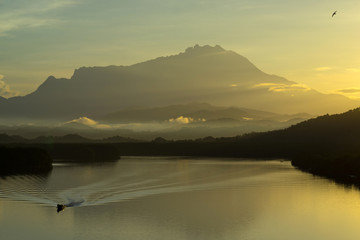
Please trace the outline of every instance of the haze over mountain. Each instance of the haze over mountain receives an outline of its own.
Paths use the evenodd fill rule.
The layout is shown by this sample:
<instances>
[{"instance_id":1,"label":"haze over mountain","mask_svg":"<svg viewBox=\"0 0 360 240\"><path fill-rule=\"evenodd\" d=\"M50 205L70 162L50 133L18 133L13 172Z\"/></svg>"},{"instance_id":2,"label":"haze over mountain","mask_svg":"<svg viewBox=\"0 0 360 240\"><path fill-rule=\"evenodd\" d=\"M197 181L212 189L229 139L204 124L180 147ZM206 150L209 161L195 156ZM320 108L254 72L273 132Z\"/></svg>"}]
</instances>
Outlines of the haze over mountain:
<instances>
[{"instance_id":1,"label":"haze over mountain","mask_svg":"<svg viewBox=\"0 0 360 240\"><path fill-rule=\"evenodd\" d=\"M22 124L7 126L0 126L0 133L5 133L33 139L40 136L55 137L73 134L77 134L92 139L98 139L112 137L115 135L142 140L152 140L158 137L177 140L201 138L209 136L218 137L230 137L246 133L272 130L284 128L313 117L307 114L283 115L279 114L248 109L218 107L207 104L197 103L191 103L192 104L176 105L156 108L134 109L128 109L110 114L101 119L94 120L86 117L81 117L68 121L55 124Z\"/></svg>"},{"instance_id":2,"label":"haze over mountain","mask_svg":"<svg viewBox=\"0 0 360 240\"><path fill-rule=\"evenodd\" d=\"M294 115L286 114L279 114L271 112L255 110L253 109L233 107L219 107L204 103L189 103L187 104L173 105L161 107L149 108L130 108L112 113L107 114L99 119L108 123L131 123L156 122L154 121L161 122L170 121L178 119L189 120L193 122L226 121L232 120L235 121L274 121L283 122L295 119L300 119L305 120L315 116L304 113L292 114Z\"/></svg>"},{"instance_id":3,"label":"haze over mountain","mask_svg":"<svg viewBox=\"0 0 360 240\"><path fill-rule=\"evenodd\" d=\"M134 106L153 107L192 102L204 102L216 105L252 108L281 113L290 113L305 112L313 114L334 113L343 111L358 106L358 102L339 95L322 94L314 90L281 77L264 73L260 70L246 58L232 51L225 50L219 46L201 46L196 45L177 55L163 57L129 66L83 67L76 70L70 79L50 77L35 91L29 95L14 97L7 99L0 99L0 110L2 118L57 119L68 120L84 116L89 117L99 116L118 111Z\"/></svg>"}]
</instances>

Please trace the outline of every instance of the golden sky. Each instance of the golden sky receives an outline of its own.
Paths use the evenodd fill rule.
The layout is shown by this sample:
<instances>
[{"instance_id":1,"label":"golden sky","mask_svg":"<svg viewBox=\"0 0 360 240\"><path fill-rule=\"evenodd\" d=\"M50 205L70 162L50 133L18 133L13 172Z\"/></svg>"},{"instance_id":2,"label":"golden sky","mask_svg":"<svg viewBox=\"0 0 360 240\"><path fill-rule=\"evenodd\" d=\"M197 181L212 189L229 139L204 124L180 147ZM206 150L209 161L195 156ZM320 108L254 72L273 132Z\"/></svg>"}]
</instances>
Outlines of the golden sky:
<instances>
[{"instance_id":1,"label":"golden sky","mask_svg":"<svg viewBox=\"0 0 360 240\"><path fill-rule=\"evenodd\" d=\"M18 94L23 95L35 90L50 74L59 77L70 77L74 69L84 66L129 65L156 57L176 54L195 44L206 45L219 45L228 50L232 50L246 57L264 72L278 75L327 93L341 93L351 97L360 98L360 2L353 0L336 1L332 0L318 1L272 0L225 0L221 1L209 0L171 0L167 1L153 0L108 0L104 1L88 0L0 0L0 96L9 97ZM336 9L337 13L334 17L330 16Z\"/></svg>"}]
</instances>

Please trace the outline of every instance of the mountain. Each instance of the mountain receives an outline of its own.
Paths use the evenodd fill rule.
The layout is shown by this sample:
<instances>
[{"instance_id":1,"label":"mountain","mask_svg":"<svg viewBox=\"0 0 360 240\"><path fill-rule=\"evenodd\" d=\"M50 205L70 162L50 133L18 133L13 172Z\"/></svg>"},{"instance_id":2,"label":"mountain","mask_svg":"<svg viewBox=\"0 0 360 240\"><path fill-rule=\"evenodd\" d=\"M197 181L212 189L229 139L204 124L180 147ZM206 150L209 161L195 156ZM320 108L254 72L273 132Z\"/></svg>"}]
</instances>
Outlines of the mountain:
<instances>
[{"instance_id":1,"label":"mountain","mask_svg":"<svg viewBox=\"0 0 360 240\"><path fill-rule=\"evenodd\" d=\"M0 143L3 144L16 143L21 142L25 142L28 140L20 136L10 136L6 134L2 133L1 135L0 133Z\"/></svg>"},{"instance_id":2,"label":"mountain","mask_svg":"<svg viewBox=\"0 0 360 240\"><path fill-rule=\"evenodd\" d=\"M199 139L174 141L161 138L148 143L117 144L123 155L168 156L188 156L235 157L259 159L286 159L291 160L293 166L314 174L324 176L346 184L355 184L360 188L360 107L341 114L328 115L328 114L301 122L285 129L259 133L250 133L239 136L226 138L226 137L215 138L213 137L207 137Z\"/></svg>"},{"instance_id":3,"label":"mountain","mask_svg":"<svg viewBox=\"0 0 360 240\"><path fill-rule=\"evenodd\" d=\"M69 120L82 116L91 117L98 116L136 106L149 107L182 104L189 102L206 102L213 105L243 107L252 108L282 113L288 113L307 112L313 114L328 113L335 113L357 106L358 102L339 95L322 94L314 90L281 77L264 73L260 70L246 58L232 51L226 50L219 46L200 46L196 45L179 54L166 57L162 57L129 66L83 67L76 70L70 79L50 77L33 92L28 95L14 97L0 102L0 110L2 118L57 119Z\"/></svg>"},{"instance_id":4,"label":"mountain","mask_svg":"<svg viewBox=\"0 0 360 240\"><path fill-rule=\"evenodd\" d=\"M360 187L360 124L360 107L340 114L325 115L296 124L286 129L273 131L264 133L250 134L240 137L235 140L242 148L243 153L247 152L248 155L261 154L268 157L283 157L291 159L294 166L312 173L328 177L344 183L354 183Z\"/></svg>"},{"instance_id":5,"label":"mountain","mask_svg":"<svg viewBox=\"0 0 360 240\"><path fill-rule=\"evenodd\" d=\"M31 142L36 143L85 143L92 142L92 140L88 139L76 134L66 134L68 135L60 136L40 136L32 140L31 141Z\"/></svg>"},{"instance_id":6,"label":"mountain","mask_svg":"<svg viewBox=\"0 0 360 240\"><path fill-rule=\"evenodd\" d=\"M320 147L327 152L334 151L335 146L343 148L349 148L353 147L354 149L359 150L360 140L359 141L360 131L360 107L352 110L339 114L328 115L328 114L304 121L301 122L287 128L264 133L250 134L251 138L262 139L268 139L273 143L277 142L282 146L286 145L293 146L293 148L297 148L297 146L305 146L319 149ZM298 150L305 152L312 149L307 148L300 149Z\"/></svg>"},{"instance_id":7,"label":"mountain","mask_svg":"<svg viewBox=\"0 0 360 240\"><path fill-rule=\"evenodd\" d=\"M263 120L278 121L284 122L294 119L300 119L305 120L314 116L304 113L300 113L291 115L287 114L279 114L265 111L261 111L247 108L231 107L221 107L215 106L205 103L187 103L189 104L169 105L171 106L148 108L131 108L107 114L100 119L101 120L112 123L150 122L155 121L162 122L181 117L194 120L196 122L198 122L227 120L248 121L246 122Z\"/></svg>"},{"instance_id":8,"label":"mountain","mask_svg":"<svg viewBox=\"0 0 360 240\"><path fill-rule=\"evenodd\" d=\"M141 142L140 140L124 137L118 136L114 136L101 139L89 139L77 134L68 134L60 136L39 136L35 138L30 139L28 138L24 138L20 136L3 134L0 134L0 144L46 144L50 145L58 143L62 144L77 143L120 143L125 142L129 143L134 142Z\"/></svg>"}]
</instances>

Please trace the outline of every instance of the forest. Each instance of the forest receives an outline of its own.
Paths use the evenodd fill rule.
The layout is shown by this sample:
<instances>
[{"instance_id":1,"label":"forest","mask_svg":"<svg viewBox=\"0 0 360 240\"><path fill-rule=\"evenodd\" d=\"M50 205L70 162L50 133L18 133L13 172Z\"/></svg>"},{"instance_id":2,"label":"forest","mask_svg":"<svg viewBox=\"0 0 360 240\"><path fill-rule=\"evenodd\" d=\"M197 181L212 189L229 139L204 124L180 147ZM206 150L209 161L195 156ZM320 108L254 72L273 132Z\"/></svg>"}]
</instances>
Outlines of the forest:
<instances>
[{"instance_id":1,"label":"forest","mask_svg":"<svg viewBox=\"0 0 360 240\"><path fill-rule=\"evenodd\" d=\"M360 185L360 107L341 114L325 115L302 122L285 129L259 133L250 133L239 136L223 138L206 137L197 139L179 140L168 140L160 137L150 141L139 141L106 143L107 140L95 140L91 142L84 138L83 142L71 143L57 142L39 143L29 140L25 143L15 143L14 137L2 135L2 139L14 139L3 145L8 148L0 148L3 157L1 161L3 171L18 162L19 169L24 170L30 164L24 164L25 152L34 152L34 155L29 155L29 161L33 161L40 153L55 161L91 162L116 161L122 156L182 156L215 157L249 158L258 159L286 159L291 160L293 165L298 168L315 174L325 176L343 182L354 183ZM48 162L34 162L33 166L42 165L47 166ZM16 147L19 151L8 150ZM80 136L75 138L82 139Z\"/></svg>"}]
</instances>

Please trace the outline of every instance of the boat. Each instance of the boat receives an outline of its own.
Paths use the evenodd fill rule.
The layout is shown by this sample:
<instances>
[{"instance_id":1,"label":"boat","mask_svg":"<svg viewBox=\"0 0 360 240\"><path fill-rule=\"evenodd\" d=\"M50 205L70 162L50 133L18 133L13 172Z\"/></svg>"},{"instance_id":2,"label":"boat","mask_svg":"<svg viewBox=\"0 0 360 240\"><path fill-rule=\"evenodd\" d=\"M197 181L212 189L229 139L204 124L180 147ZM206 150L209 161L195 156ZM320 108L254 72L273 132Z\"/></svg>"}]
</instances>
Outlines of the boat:
<instances>
[{"instance_id":1,"label":"boat","mask_svg":"<svg viewBox=\"0 0 360 240\"><path fill-rule=\"evenodd\" d=\"M58 214L59 212L64 210L66 206L67 205L61 204L57 204L57 210Z\"/></svg>"}]
</instances>

